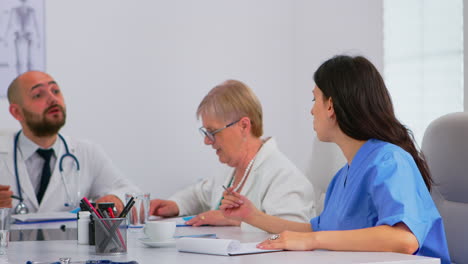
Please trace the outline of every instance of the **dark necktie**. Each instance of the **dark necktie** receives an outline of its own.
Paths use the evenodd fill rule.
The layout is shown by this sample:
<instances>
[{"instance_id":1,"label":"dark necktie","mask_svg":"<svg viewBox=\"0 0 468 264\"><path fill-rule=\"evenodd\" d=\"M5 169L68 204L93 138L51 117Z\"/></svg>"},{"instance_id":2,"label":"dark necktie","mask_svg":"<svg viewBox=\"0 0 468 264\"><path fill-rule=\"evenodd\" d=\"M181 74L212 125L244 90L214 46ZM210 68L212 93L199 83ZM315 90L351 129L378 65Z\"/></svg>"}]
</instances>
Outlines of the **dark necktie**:
<instances>
[{"instance_id":1,"label":"dark necktie","mask_svg":"<svg viewBox=\"0 0 468 264\"><path fill-rule=\"evenodd\" d=\"M37 198L39 203L40 204L47 188L51 176L51 172L50 163L51 157L54 153L54 149L46 149L48 150L43 149L39 149L36 151L44 160L44 165L42 171L41 177L40 186L39 190L37 194Z\"/></svg>"}]
</instances>

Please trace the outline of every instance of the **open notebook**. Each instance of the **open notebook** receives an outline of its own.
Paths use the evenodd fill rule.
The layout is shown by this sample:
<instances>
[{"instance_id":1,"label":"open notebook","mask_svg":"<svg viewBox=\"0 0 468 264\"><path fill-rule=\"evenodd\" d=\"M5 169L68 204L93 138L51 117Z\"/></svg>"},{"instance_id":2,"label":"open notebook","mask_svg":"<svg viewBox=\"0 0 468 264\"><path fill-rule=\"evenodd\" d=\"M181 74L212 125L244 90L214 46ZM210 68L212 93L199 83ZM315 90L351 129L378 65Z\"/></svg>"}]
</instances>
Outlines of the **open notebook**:
<instances>
[{"instance_id":1,"label":"open notebook","mask_svg":"<svg viewBox=\"0 0 468 264\"><path fill-rule=\"evenodd\" d=\"M265 250L256 248L256 245L260 242L246 243L241 243L238 240L222 239L196 238L181 238L176 241L176 247L178 251L185 252L206 254L230 256L247 254L251 254L271 252L282 251L280 250Z\"/></svg>"}]
</instances>

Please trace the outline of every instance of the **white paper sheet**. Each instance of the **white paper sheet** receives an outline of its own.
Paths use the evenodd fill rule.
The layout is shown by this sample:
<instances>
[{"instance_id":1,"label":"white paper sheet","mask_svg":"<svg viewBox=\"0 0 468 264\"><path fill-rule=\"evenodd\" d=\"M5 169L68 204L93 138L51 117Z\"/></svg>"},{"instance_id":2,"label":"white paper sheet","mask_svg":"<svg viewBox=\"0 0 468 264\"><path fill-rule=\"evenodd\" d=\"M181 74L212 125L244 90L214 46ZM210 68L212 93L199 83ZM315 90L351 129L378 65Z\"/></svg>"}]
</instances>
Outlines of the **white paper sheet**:
<instances>
[{"instance_id":1,"label":"white paper sheet","mask_svg":"<svg viewBox=\"0 0 468 264\"><path fill-rule=\"evenodd\" d=\"M181 238L176 241L176 247L178 251L185 252L217 255L234 256L232 255L250 254L270 252L280 251L282 250L264 250L255 247L260 242L246 243L241 243L237 240L223 239L194 238Z\"/></svg>"}]
</instances>

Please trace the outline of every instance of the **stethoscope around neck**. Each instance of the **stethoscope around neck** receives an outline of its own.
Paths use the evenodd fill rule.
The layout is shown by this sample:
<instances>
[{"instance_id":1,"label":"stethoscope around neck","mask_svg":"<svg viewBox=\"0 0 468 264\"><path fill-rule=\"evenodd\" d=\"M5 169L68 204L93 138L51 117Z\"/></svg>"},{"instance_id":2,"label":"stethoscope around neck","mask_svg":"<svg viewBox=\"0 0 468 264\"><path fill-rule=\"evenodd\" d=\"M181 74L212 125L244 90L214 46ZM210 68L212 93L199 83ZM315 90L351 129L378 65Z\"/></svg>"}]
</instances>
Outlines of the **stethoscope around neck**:
<instances>
[{"instance_id":1,"label":"stethoscope around neck","mask_svg":"<svg viewBox=\"0 0 468 264\"><path fill-rule=\"evenodd\" d=\"M19 177L18 168L18 160L17 158L19 137L22 131L21 130L15 135L14 142L14 152L13 150L14 158L14 167L15 173L18 192L19 202L15 208L14 212L17 214L25 214L29 212L28 208L24 202L24 198L23 198L21 185ZM72 202L70 190L67 185L63 173L63 160L67 157L71 158L76 165L77 173L80 169L79 162L75 155L71 154L69 150L68 146L64 138L59 133L58 135L62 142L65 148L65 154L62 155L59 160L59 170L61 175L62 181L64 185L68 202L64 202L64 206L70 206L70 202Z\"/></svg>"}]
</instances>

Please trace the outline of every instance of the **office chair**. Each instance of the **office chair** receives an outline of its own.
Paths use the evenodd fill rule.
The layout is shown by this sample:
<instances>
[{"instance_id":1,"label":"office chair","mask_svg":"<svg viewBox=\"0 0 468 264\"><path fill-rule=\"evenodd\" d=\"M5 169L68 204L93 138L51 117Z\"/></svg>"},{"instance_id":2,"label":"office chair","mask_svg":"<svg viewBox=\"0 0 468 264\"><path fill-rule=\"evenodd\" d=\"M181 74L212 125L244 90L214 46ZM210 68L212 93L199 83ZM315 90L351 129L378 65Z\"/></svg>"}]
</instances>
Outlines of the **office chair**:
<instances>
[{"instance_id":1,"label":"office chair","mask_svg":"<svg viewBox=\"0 0 468 264\"><path fill-rule=\"evenodd\" d=\"M423 138L422 147L422 151L426 158L434 183L431 194L443 219L447 238L451 261L458 264L468 264L468 157L468 113L460 112L445 115L433 121L426 130Z\"/></svg>"}]
</instances>

